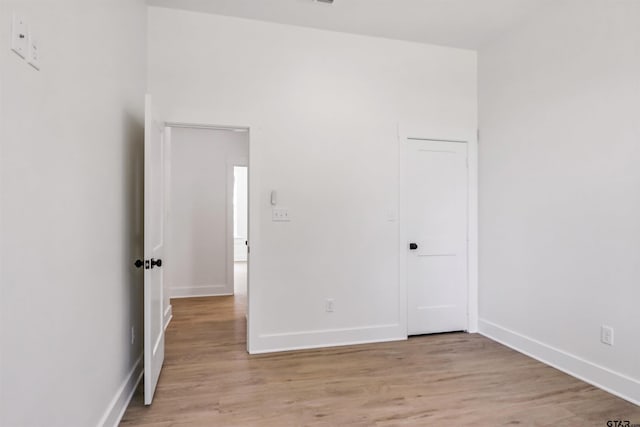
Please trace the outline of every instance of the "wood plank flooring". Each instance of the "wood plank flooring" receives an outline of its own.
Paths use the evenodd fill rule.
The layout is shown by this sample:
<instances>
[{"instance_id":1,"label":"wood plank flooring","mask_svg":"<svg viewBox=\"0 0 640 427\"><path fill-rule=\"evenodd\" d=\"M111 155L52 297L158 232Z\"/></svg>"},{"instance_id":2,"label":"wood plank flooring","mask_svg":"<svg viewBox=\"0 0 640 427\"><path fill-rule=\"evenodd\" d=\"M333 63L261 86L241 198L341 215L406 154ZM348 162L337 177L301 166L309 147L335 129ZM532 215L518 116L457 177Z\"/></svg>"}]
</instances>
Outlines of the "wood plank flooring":
<instances>
[{"instance_id":1,"label":"wood plank flooring","mask_svg":"<svg viewBox=\"0 0 640 427\"><path fill-rule=\"evenodd\" d=\"M488 426L511 425L540 426L606 426L609 419L626 420L640 424L640 408L478 335L450 334L416 337L407 341L253 356L245 352L245 300L242 296L173 300L174 318L166 333L166 358L153 405L145 408L139 388L122 421L121 426L385 426L399 425L418 426Z\"/></svg>"}]
</instances>

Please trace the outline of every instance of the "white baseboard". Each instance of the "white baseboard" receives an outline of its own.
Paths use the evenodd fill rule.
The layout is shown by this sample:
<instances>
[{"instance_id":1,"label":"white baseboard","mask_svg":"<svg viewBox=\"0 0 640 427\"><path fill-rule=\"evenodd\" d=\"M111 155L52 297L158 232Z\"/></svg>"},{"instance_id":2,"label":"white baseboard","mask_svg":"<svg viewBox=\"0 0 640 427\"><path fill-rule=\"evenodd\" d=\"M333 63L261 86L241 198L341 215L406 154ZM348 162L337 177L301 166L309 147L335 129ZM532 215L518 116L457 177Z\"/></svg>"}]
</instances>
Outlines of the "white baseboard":
<instances>
[{"instance_id":1,"label":"white baseboard","mask_svg":"<svg viewBox=\"0 0 640 427\"><path fill-rule=\"evenodd\" d=\"M224 296L233 295L233 289L230 289L225 283L220 285L206 285L186 287L175 287L170 289L170 298L188 298L197 297L220 296Z\"/></svg>"},{"instance_id":2,"label":"white baseboard","mask_svg":"<svg viewBox=\"0 0 640 427\"><path fill-rule=\"evenodd\" d=\"M260 334L255 340L251 340L252 346L249 354L259 354L298 350L352 345L407 340L406 329L398 324L378 325L361 327L307 331L299 331L287 333Z\"/></svg>"},{"instance_id":3,"label":"white baseboard","mask_svg":"<svg viewBox=\"0 0 640 427\"><path fill-rule=\"evenodd\" d=\"M97 427L117 427L119 424L129 404L137 387L143 376L144 369L143 368L142 355L139 356L133 367L120 387L113 398L103 416L99 422Z\"/></svg>"},{"instance_id":4,"label":"white baseboard","mask_svg":"<svg viewBox=\"0 0 640 427\"><path fill-rule=\"evenodd\" d=\"M640 405L640 381L625 375L588 361L578 356L566 352L481 318L479 324L479 333L495 341L546 364L610 393L628 401L636 405Z\"/></svg>"},{"instance_id":5,"label":"white baseboard","mask_svg":"<svg viewBox=\"0 0 640 427\"><path fill-rule=\"evenodd\" d=\"M172 319L172 306L173 305L169 304L164 313L164 328L165 332L167 328L168 327L170 322Z\"/></svg>"}]
</instances>

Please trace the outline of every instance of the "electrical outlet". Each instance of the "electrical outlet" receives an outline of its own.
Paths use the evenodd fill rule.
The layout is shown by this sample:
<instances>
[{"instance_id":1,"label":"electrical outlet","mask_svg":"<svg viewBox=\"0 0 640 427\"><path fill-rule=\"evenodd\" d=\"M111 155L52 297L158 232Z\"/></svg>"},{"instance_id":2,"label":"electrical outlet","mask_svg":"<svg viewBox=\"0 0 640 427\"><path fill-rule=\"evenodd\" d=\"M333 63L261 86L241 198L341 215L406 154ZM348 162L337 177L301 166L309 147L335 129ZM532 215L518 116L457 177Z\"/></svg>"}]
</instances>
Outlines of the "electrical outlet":
<instances>
[{"instance_id":1,"label":"electrical outlet","mask_svg":"<svg viewBox=\"0 0 640 427\"><path fill-rule=\"evenodd\" d=\"M334 312L335 310L335 300L331 298L327 298L325 302L325 308L326 312Z\"/></svg>"},{"instance_id":2,"label":"electrical outlet","mask_svg":"<svg viewBox=\"0 0 640 427\"><path fill-rule=\"evenodd\" d=\"M608 326L602 325L601 328L601 342L604 344L608 345L613 346L614 342L614 332L613 328Z\"/></svg>"},{"instance_id":3,"label":"electrical outlet","mask_svg":"<svg viewBox=\"0 0 640 427\"><path fill-rule=\"evenodd\" d=\"M134 344L135 342L135 327L133 326L131 326L131 344Z\"/></svg>"}]
</instances>

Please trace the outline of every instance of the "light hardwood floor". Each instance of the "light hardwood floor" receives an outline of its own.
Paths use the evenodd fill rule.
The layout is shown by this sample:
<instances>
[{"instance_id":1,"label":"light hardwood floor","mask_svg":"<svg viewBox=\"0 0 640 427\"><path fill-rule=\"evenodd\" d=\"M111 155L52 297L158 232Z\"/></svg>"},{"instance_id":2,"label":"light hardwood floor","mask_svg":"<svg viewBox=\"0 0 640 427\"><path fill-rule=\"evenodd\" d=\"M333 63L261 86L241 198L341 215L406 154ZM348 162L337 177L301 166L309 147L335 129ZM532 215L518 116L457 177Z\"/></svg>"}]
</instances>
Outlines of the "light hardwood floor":
<instances>
[{"instance_id":1,"label":"light hardwood floor","mask_svg":"<svg viewBox=\"0 0 640 427\"><path fill-rule=\"evenodd\" d=\"M446 334L412 338L408 341L251 356L245 352L245 299L241 296L172 300L174 317L166 335L166 358L153 405L144 408L140 388L121 422L123 426L368 426L372 425L485 426L511 425L560 426L607 426L607 420L626 420L640 424L640 408L478 335Z\"/></svg>"}]
</instances>

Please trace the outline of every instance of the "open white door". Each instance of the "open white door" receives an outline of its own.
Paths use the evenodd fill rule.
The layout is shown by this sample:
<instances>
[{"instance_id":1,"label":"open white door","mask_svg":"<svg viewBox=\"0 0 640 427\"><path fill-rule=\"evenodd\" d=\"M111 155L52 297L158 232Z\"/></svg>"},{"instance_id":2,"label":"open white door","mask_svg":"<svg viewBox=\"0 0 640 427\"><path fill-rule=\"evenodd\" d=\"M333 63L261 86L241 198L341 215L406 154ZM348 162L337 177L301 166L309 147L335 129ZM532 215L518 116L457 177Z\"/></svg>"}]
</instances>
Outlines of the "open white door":
<instances>
[{"instance_id":1,"label":"open white door","mask_svg":"<svg viewBox=\"0 0 640 427\"><path fill-rule=\"evenodd\" d=\"M164 123L159 121L152 104L151 96L146 94L145 103L145 148L144 219L144 368L144 399L146 406L151 404L164 359L164 345L163 274L162 264L164 247L164 164L164 135L165 127Z\"/></svg>"}]
</instances>

